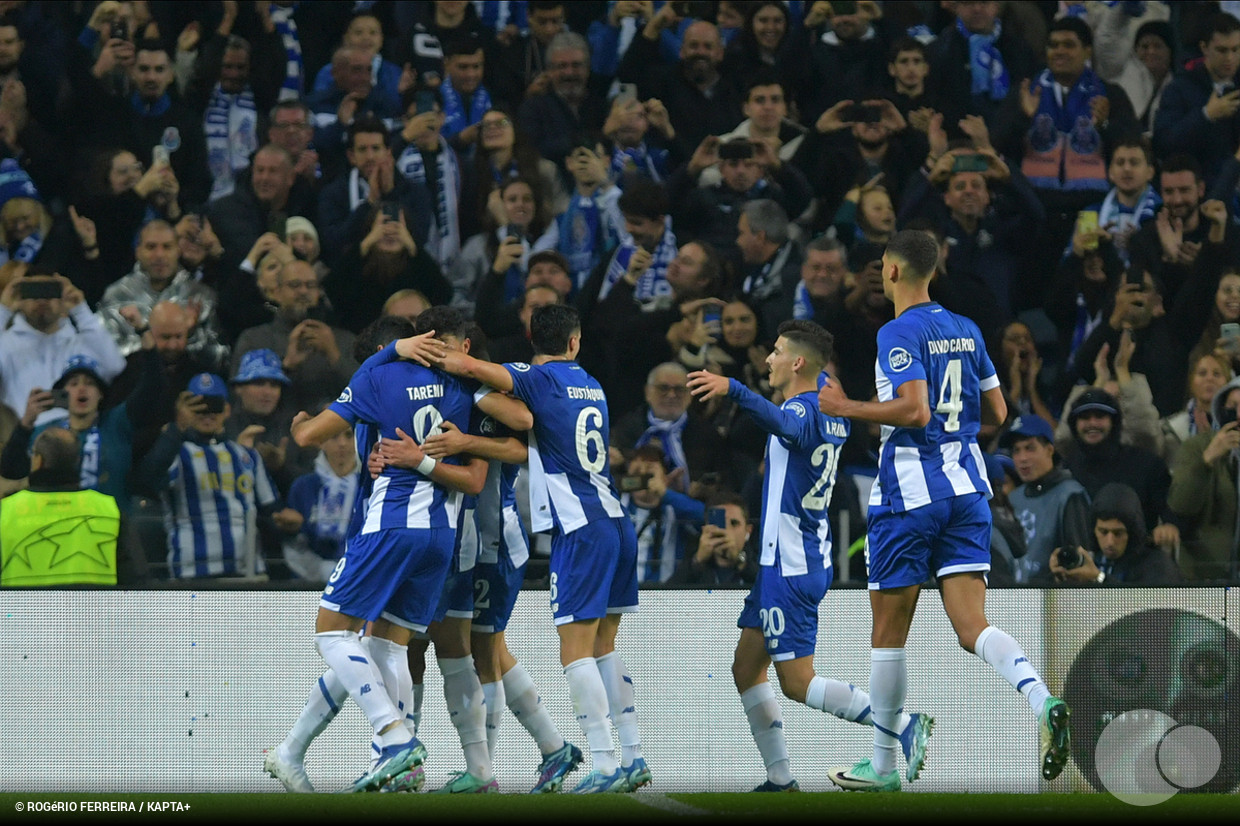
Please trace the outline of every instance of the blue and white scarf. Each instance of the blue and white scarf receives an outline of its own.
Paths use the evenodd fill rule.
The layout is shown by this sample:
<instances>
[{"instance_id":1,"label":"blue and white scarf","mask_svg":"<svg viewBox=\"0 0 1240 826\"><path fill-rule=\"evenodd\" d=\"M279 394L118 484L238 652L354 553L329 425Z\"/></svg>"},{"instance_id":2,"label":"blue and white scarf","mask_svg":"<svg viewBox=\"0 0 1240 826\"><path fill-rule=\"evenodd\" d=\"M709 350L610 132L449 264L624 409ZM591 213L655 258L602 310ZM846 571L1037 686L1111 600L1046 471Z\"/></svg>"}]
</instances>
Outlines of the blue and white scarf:
<instances>
[{"instance_id":1,"label":"blue and white scarf","mask_svg":"<svg viewBox=\"0 0 1240 826\"><path fill-rule=\"evenodd\" d=\"M280 36L286 53L285 73L278 96L279 100L297 100L301 98L304 87L304 66L296 23L292 17L299 3L294 3L288 6L281 6L274 3L269 5L270 15L276 30Z\"/></svg>"},{"instance_id":2,"label":"blue and white scarf","mask_svg":"<svg viewBox=\"0 0 1240 826\"><path fill-rule=\"evenodd\" d=\"M794 295L793 318L796 320L813 320L815 315L812 300L804 281L800 281L797 286Z\"/></svg>"},{"instance_id":3,"label":"blue and white scarf","mask_svg":"<svg viewBox=\"0 0 1240 826\"><path fill-rule=\"evenodd\" d=\"M1147 221L1154 219L1162 203L1160 197L1151 185L1147 184L1135 207L1130 209L1119 203L1115 188L1110 190L1099 208L1098 225L1111 233L1115 248L1126 267L1129 262L1129 241L1131 234Z\"/></svg>"},{"instance_id":4,"label":"blue and white scarf","mask_svg":"<svg viewBox=\"0 0 1240 826\"><path fill-rule=\"evenodd\" d=\"M472 96L469 112L465 112L464 105L461 95L452 86L450 78L445 76L440 86L444 107L444 123L440 133L447 138L452 138L468 127L479 122L485 113L492 108L491 98L484 86L479 85Z\"/></svg>"},{"instance_id":5,"label":"blue and white scarf","mask_svg":"<svg viewBox=\"0 0 1240 826\"><path fill-rule=\"evenodd\" d=\"M634 173L642 175L661 184L667 176L667 149L651 149L643 140L635 147L616 147L612 153L610 166L612 179L622 186L625 176Z\"/></svg>"},{"instance_id":6,"label":"blue and white scarf","mask_svg":"<svg viewBox=\"0 0 1240 826\"><path fill-rule=\"evenodd\" d=\"M0 264L6 263L10 260L17 261L29 264L34 261L41 250L43 237L39 230L35 230L25 237L17 246L15 251L10 254L8 249L0 247Z\"/></svg>"},{"instance_id":7,"label":"blue and white scarf","mask_svg":"<svg viewBox=\"0 0 1240 826\"><path fill-rule=\"evenodd\" d=\"M439 263L445 272L458 256L461 246L459 224L457 219L460 194L462 183L458 159L454 150L442 140L437 155L438 178L436 182L435 191L437 234L432 235L428 250ZM396 161L396 170L407 181L424 185L428 184L424 158L416 145L410 143Z\"/></svg>"},{"instance_id":8,"label":"blue and white scarf","mask_svg":"<svg viewBox=\"0 0 1240 826\"><path fill-rule=\"evenodd\" d=\"M678 252L669 216L665 220L665 228L658 247L653 251L651 264L639 278L634 291L634 299L646 309L656 309L663 303L659 299L670 299L672 289L666 278L667 268ZM630 235L618 248L606 273L598 299L603 300L617 281L621 279L627 270L629 261L639 247Z\"/></svg>"},{"instance_id":9,"label":"blue and white scarf","mask_svg":"<svg viewBox=\"0 0 1240 826\"><path fill-rule=\"evenodd\" d=\"M252 90L248 86L243 92L232 94L223 92L218 82L212 91L204 113L204 131L208 164L213 183L209 200L214 200L229 194L234 190L236 173L249 166L251 155L258 149L257 124L258 115Z\"/></svg>"},{"instance_id":10,"label":"blue and white scarf","mask_svg":"<svg viewBox=\"0 0 1240 826\"><path fill-rule=\"evenodd\" d=\"M689 483L687 459L683 446L683 432L687 422L687 411L675 420L666 420L655 417L652 411L648 410L646 415L648 427L635 443L633 448L639 448L653 441L657 441L663 448L669 471L679 468L683 469L681 490L686 490Z\"/></svg>"},{"instance_id":11,"label":"blue and white scarf","mask_svg":"<svg viewBox=\"0 0 1240 826\"><path fill-rule=\"evenodd\" d=\"M358 484L358 473L349 473L338 477L324 454L320 453L315 459L314 470L320 484L305 531L311 534L318 551L321 544L332 545L342 545L349 525L353 502Z\"/></svg>"},{"instance_id":12,"label":"blue and white scarf","mask_svg":"<svg viewBox=\"0 0 1240 826\"><path fill-rule=\"evenodd\" d=\"M972 94L987 94L991 100L1001 100L1006 97L1010 88L1010 78L1001 54L995 44L1000 36L1002 28L999 20L995 20L993 31L990 35L974 33L967 30L961 20L957 19L956 26L961 35L968 40L970 64L972 75Z\"/></svg>"}]
</instances>

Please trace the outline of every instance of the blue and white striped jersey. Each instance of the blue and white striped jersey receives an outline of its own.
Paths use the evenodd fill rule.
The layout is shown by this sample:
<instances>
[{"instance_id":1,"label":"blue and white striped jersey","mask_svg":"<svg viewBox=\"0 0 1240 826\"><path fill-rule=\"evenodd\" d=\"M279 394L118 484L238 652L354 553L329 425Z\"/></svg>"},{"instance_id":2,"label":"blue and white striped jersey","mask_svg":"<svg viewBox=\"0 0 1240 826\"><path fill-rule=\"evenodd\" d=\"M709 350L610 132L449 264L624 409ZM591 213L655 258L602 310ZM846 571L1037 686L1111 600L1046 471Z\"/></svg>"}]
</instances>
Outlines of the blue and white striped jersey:
<instances>
[{"instance_id":1,"label":"blue and white striped jersey","mask_svg":"<svg viewBox=\"0 0 1240 826\"><path fill-rule=\"evenodd\" d=\"M517 508L515 484L521 466L495 460L488 462L488 470L483 489L477 497L475 517L479 547L478 563L496 564L503 555L507 557L515 569L523 565L530 559L528 539ZM494 438L512 435L511 431L492 417L483 416L479 424L477 435Z\"/></svg>"},{"instance_id":2,"label":"blue and white striped jersey","mask_svg":"<svg viewBox=\"0 0 1240 826\"><path fill-rule=\"evenodd\" d=\"M168 538L168 564L172 578L205 577L246 573L243 567L248 558L255 558L255 574L264 572L263 554L257 548L259 540L256 522L258 506L277 502L276 489L257 451L230 441L215 441L209 444L184 441L169 469L169 487L163 495L165 528Z\"/></svg>"},{"instance_id":3,"label":"blue and white striped jersey","mask_svg":"<svg viewBox=\"0 0 1240 826\"><path fill-rule=\"evenodd\" d=\"M558 528L562 534L568 534L593 521L626 516L611 476L609 462L609 415L605 394L598 382L575 362L553 361L539 365L512 363L503 365L512 377L515 397L526 403L534 417L534 426L529 435L529 477L531 527L536 533Z\"/></svg>"},{"instance_id":4,"label":"blue and white striped jersey","mask_svg":"<svg viewBox=\"0 0 1240 826\"><path fill-rule=\"evenodd\" d=\"M406 361L384 361L386 348L362 364L339 398L328 407L354 426L361 422L376 425L378 437L397 438L395 431L398 426L420 444L438 431L445 420L467 431L473 394L455 377ZM456 528L461 497L459 492L447 490L416 471L389 467L373 483L359 533L366 534L394 528ZM456 465L458 459L444 460Z\"/></svg>"},{"instance_id":5,"label":"blue and white striped jersey","mask_svg":"<svg viewBox=\"0 0 1240 826\"><path fill-rule=\"evenodd\" d=\"M926 380L931 417L925 428L882 426L878 478L872 488L869 505L879 505L889 501L891 509L900 513L940 500L976 492L992 495L977 437L981 424L981 394L1000 384L977 325L931 301L911 307L879 330L877 337L876 383L879 402L894 399L901 384L911 380Z\"/></svg>"},{"instance_id":6,"label":"blue and white striped jersey","mask_svg":"<svg viewBox=\"0 0 1240 826\"><path fill-rule=\"evenodd\" d=\"M825 415L819 411L816 392L808 391L788 399L779 407L754 393L735 379L730 379L728 395L770 434L767 442L760 540L760 565L777 567L782 577L796 576L831 567L833 546L828 509L837 475L841 449L850 432L850 420Z\"/></svg>"}]
</instances>

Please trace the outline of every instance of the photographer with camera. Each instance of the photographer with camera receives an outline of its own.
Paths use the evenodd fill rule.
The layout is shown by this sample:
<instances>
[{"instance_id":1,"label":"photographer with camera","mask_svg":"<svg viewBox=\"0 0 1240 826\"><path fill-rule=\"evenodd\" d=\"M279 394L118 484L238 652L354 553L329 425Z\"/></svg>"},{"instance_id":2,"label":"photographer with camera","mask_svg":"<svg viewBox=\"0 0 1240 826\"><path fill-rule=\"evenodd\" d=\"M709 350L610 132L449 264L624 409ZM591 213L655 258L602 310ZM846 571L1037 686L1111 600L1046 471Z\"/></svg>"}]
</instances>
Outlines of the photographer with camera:
<instances>
[{"instance_id":1,"label":"photographer with camera","mask_svg":"<svg viewBox=\"0 0 1240 826\"><path fill-rule=\"evenodd\" d=\"M664 450L656 441L639 446L627 462L625 473L615 477L621 504L634 526L638 542L637 572L639 585L653 585L667 582L686 557L692 526L700 525L705 509L701 502L669 487L664 462Z\"/></svg>"},{"instance_id":2,"label":"photographer with camera","mask_svg":"<svg viewBox=\"0 0 1240 826\"><path fill-rule=\"evenodd\" d=\"M59 377L59 369L75 354L87 354L99 362L101 375L110 381L125 368L125 360L98 315L90 310L82 292L62 275L36 274L23 266L25 276L12 278L0 294L0 400L18 415L25 410L32 389L50 387Z\"/></svg>"},{"instance_id":3,"label":"photographer with camera","mask_svg":"<svg viewBox=\"0 0 1240 826\"><path fill-rule=\"evenodd\" d=\"M1099 490L1091 506L1093 537L1088 549L1080 546L1066 546L1055 549L1049 560L1048 569L1055 582L1068 585L1150 585L1173 584L1180 581L1180 574L1175 562L1152 542L1147 534L1139 498L1133 489L1122 483L1108 483Z\"/></svg>"},{"instance_id":4,"label":"photographer with camera","mask_svg":"<svg viewBox=\"0 0 1240 826\"><path fill-rule=\"evenodd\" d=\"M1091 524L1089 517L1090 499L1083 486L1074 479L1070 471L1060 465L1054 443L1054 435L1050 423L1035 414L1024 414L1015 419L999 441L1000 448L1008 451L1022 484L1011 491L1009 497L1014 513L1024 529L1027 552L1016 561L1015 577L1016 583L1035 583L1047 577L1049 560L1055 548L1074 547L1087 543Z\"/></svg>"}]
</instances>

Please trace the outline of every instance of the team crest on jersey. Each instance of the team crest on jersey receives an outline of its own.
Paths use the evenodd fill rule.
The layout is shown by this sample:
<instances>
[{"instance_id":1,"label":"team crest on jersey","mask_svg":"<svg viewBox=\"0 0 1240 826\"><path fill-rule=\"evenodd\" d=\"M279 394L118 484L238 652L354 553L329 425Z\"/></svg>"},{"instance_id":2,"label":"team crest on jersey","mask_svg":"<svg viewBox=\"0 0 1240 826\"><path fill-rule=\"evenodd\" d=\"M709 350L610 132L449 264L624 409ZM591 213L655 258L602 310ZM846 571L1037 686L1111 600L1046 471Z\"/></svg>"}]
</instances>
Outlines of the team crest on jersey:
<instances>
[{"instance_id":1,"label":"team crest on jersey","mask_svg":"<svg viewBox=\"0 0 1240 826\"><path fill-rule=\"evenodd\" d=\"M889 367L891 371L896 372L902 371L910 366L912 362L912 358L908 351L901 347L897 347L890 350L888 354Z\"/></svg>"},{"instance_id":2,"label":"team crest on jersey","mask_svg":"<svg viewBox=\"0 0 1240 826\"><path fill-rule=\"evenodd\" d=\"M514 369L519 372L528 372L532 367L527 363L516 362L509 365Z\"/></svg>"},{"instance_id":3,"label":"team crest on jersey","mask_svg":"<svg viewBox=\"0 0 1240 826\"><path fill-rule=\"evenodd\" d=\"M345 388L337 399L337 403L346 404L352 402L352 392L351 387L347 386Z\"/></svg>"},{"instance_id":4,"label":"team crest on jersey","mask_svg":"<svg viewBox=\"0 0 1240 826\"><path fill-rule=\"evenodd\" d=\"M787 409L795 413L798 417L803 418L807 417L807 412L803 404L797 400L788 404L786 409Z\"/></svg>"}]
</instances>

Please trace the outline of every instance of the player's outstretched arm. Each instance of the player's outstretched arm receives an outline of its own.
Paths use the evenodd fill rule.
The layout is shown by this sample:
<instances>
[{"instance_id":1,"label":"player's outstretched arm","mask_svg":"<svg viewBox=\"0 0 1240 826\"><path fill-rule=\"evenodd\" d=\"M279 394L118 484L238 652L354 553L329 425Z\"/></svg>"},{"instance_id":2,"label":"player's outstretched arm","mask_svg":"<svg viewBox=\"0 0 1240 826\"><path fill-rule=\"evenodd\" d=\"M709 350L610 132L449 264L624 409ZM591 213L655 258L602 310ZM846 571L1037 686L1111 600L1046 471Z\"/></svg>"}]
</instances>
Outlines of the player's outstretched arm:
<instances>
[{"instance_id":1,"label":"player's outstretched arm","mask_svg":"<svg viewBox=\"0 0 1240 826\"><path fill-rule=\"evenodd\" d=\"M435 366L450 374L475 380L506 393L512 391L514 384L511 375L502 365L477 359L456 351L447 351L441 360Z\"/></svg>"},{"instance_id":2,"label":"player's outstretched arm","mask_svg":"<svg viewBox=\"0 0 1240 826\"><path fill-rule=\"evenodd\" d=\"M319 446L325 441L346 430L351 426L349 422L330 409L325 409L313 417L304 411L300 411L294 418L290 427L290 434L298 447Z\"/></svg>"},{"instance_id":3,"label":"player's outstretched arm","mask_svg":"<svg viewBox=\"0 0 1240 826\"><path fill-rule=\"evenodd\" d=\"M475 396L475 405L484 413L499 421L512 430L525 431L531 429L534 423L533 415L526 404L520 400L502 393L491 392L481 397Z\"/></svg>"},{"instance_id":4,"label":"player's outstretched arm","mask_svg":"<svg viewBox=\"0 0 1240 826\"><path fill-rule=\"evenodd\" d=\"M835 379L827 378L817 394L820 412L828 415L856 419L898 427L919 428L928 424L930 417L927 382L921 379L906 381L897 389L897 396L889 401L861 401L849 399Z\"/></svg>"},{"instance_id":5,"label":"player's outstretched arm","mask_svg":"<svg viewBox=\"0 0 1240 826\"><path fill-rule=\"evenodd\" d=\"M803 421L793 413L784 410L751 391L741 383L726 377L704 371L695 371L688 374L687 385L693 395L702 401L721 396L730 397L766 431L783 438L793 439L802 430Z\"/></svg>"}]
</instances>

